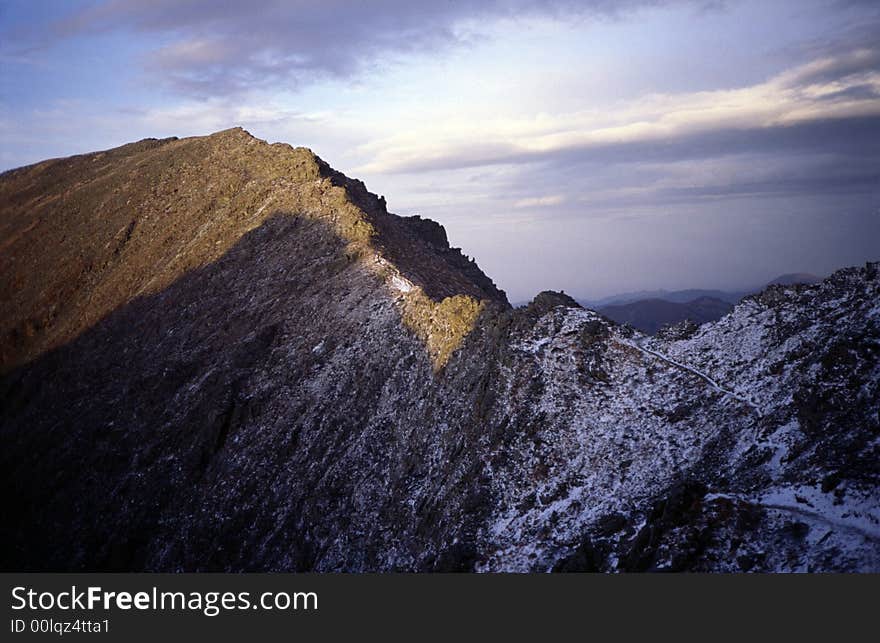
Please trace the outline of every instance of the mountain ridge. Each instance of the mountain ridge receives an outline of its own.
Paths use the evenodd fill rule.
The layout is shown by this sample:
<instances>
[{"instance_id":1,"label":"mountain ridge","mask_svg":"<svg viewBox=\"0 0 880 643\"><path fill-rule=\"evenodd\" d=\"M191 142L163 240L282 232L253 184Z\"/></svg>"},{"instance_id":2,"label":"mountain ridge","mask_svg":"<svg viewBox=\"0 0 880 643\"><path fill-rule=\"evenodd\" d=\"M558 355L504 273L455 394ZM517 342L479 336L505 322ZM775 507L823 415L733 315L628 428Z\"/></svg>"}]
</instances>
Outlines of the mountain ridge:
<instances>
[{"instance_id":1,"label":"mountain ridge","mask_svg":"<svg viewBox=\"0 0 880 643\"><path fill-rule=\"evenodd\" d=\"M405 312L414 328L419 330L439 367L475 318L484 300L506 305L506 296L458 249L450 249L441 225L415 217L403 218L388 214L384 200L368 192L363 183L338 173L309 150L278 143L269 145L237 127L205 137L149 139L111 150L39 163L4 173L0 194L2 230L8 245L17 244L0 263L4 280L0 293L20 314L3 317L0 371L73 336L117 306L139 294L154 292L189 270L216 259L239 238L274 212L298 212L304 216L330 208L327 218L337 233L350 244L350 260L373 260L391 283L399 275L410 305ZM58 237L55 248L62 248L67 236L100 237L54 259L56 283L40 292L28 292L26 273L37 268L15 261L16 255L34 255L46 235ZM39 194L60 174L78 179L58 186L67 211L79 214L78 220L65 220L63 229L45 216ZM184 252L162 252L153 241L175 208L189 213L195 200L208 200L197 217L174 217L174 240L184 246ZM89 182L105 183L114 196L124 191L134 175L146 186L122 202L105 198L100 204L89 200ZM87 299L90 304L68 314L57 306L59 301ZM135 261L150 275L149 279L132 276L129 267ZM118 261L121 254L142 248L146 256ZM100 209L104 222L89 218L88 213ZM162 213L149 204L160 201L168 204ZM27 216L11 217L25 207L30 209ZM75 254L82 247L92 256ZM210 172L197 171L208 164Z\"/></svg>"},{"instance_id":2,"label":"mountain ridge","mask_svg":"<svg viewBox=\"0 0 880 643\"><path fill-rule=\"evenodd\" d=\"M815 285L775 286L745 299L720 321L651 338L584 308L566 294L546 291L516 310L472 262L447 245L439 224L393 215L361 184L321 166L312 153L229 130L214 136L155 142L31 166L0 177L0 225L11 249L1 257L4 332L47 319L5 352L0 385L0 481L9 492L0 517L0 567L6 570L129 571L867 571L880 569L880 422L875 403L880 395L880 278L877 263L840 271Z\"/></svg>"}]
</instances>

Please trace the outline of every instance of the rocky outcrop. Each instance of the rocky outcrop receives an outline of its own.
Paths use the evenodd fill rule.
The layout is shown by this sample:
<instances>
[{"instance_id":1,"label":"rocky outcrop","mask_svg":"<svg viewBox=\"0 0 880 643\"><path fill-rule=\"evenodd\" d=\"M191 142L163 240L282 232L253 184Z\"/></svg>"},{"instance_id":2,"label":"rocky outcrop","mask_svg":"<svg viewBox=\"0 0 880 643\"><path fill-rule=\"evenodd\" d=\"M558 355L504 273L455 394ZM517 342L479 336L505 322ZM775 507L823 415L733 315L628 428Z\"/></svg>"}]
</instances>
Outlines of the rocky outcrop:
<instances>
[{"instance_id":1,"label":"rocky outcrop","mask_svg":"<svg viewBox=\"0 0 880 643\"><path fill-rule=\"evenodd\" d=\"M581 307L565 294L546 292L516 311L474 263L449 246L441 225L388 213L384 201L302 148L266 144L238 129L196 139L153 141L15 170L1 177L3 348L0 475L7 494L0 522L3 569L427 571L880 570L880 499L878 495L878 278L876 265L843 271L816 285L778 287L745 301L719 322L651 339Z\"/></svg>"}]
</instances>

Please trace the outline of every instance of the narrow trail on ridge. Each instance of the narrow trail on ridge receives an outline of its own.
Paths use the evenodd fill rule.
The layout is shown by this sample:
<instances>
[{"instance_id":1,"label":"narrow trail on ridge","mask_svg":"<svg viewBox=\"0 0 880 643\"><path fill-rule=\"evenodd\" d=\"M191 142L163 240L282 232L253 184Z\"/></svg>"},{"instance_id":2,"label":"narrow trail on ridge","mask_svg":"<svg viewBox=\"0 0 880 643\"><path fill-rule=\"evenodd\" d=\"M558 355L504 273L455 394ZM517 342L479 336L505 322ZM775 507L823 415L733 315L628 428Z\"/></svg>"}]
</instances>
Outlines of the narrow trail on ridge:
<instances>
[{"instance_id":1,"label":"narrow trail on ridge","mask_svg":"<svg viewBox=\"0 0 880 643\"><path fill-rule=\"evenodd\" d=\"M621 338L620 343L636 349L645 354L652 356L665 362L670 365L695 375L720 392L741 402L747 405L760 417L762 416L761 409L750 400L723 386L718 382L707 374L695 368L677 361L669 357L651 349L644 347L640 343L623 340Z\"/></svg>"}]
</instances>

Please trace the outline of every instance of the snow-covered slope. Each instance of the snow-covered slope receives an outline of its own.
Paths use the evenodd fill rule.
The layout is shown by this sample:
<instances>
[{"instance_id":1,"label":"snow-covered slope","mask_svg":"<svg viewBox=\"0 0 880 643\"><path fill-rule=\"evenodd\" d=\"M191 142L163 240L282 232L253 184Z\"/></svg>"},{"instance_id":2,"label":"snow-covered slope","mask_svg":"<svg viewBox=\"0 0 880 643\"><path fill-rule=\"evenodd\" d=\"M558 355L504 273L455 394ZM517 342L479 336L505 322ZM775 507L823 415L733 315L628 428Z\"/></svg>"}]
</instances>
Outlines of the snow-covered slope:
<instances>
[{"instance_id":1,"label":"snow-covered slope","mask_svg":"<svg viewBox=\"0 0 880 643\"><path fill-rule=\"evenodd\" d=\"M515 423L535 428L516 440L514 461L493 472L504 497L484 535L492 553L482 569L556 569L851 570L880 569L880 427L878 417L880 394L880 294L876 265L839 272L817 286L775 287L740 304L731 315L700 328L694 336L676 341L647 338L582 309L559 306L542 316L511 350L527 363L505 373L506 414L526 416ZM524 389L536 391L530 399L521 397Z\"/></svg>"}]
</instances>

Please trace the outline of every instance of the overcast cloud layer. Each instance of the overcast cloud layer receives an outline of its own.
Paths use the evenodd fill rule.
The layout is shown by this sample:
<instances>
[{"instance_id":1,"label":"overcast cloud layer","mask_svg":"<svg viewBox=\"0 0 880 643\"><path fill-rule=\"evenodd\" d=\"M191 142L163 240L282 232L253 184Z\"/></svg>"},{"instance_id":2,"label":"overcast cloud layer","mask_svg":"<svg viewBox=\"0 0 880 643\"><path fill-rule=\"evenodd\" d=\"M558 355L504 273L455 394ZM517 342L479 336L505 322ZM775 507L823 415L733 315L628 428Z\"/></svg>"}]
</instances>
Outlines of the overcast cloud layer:
<instances>
[{"instance_id":1,"label":"overcast cloud layer","mask_svg":"<svg viewBox=\"0 0 880 643\"><path fill-rule=\"evenodd\" d=\"M195 135L240 124L262 138L309 146L336 167L362 179L400 214L420 213L440 220L459 244L518 302L548 287L590 297L643 288L748 287L789 271L824 273L845 265L880 259L880 12L877 3L834 0L802 2L402 2L173 1L31 2L13 0L0 6L0 162L3 169L50 157L108 147L147 136Z\"/></svg>"}]
</instances>

